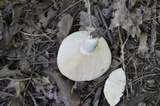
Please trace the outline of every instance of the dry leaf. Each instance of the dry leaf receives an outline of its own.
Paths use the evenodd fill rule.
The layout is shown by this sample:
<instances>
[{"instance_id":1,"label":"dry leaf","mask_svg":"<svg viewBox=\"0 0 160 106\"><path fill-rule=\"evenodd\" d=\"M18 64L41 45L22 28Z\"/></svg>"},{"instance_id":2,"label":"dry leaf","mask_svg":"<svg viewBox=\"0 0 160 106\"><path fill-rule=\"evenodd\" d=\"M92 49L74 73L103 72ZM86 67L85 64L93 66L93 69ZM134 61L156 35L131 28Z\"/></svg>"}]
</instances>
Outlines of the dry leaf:
<instances>
[{"instance_id":1,"label":"dry leaf","mask_svg":"<svg viewBox=\"0 0 160 106\"><path fill-rule=\"evenodd\" d=\"M136 34L139 35L140 31L140 29L138 28L141 23L142 25L142 17L141 10L139 9L136 10L136 13L131 14L127 8L126 5L126 0L119 0L119 1L114 3L113 9L114 9L113 15L113 19L111 20L110 29L112 29L116 27L120 26L126 30L129 35L131 34L133 38Z\"/></svg>"},{"instance_id":2,"label":"dry leaf","mask_svg":"<svg viewBox=\"0 0 160 106\"><path fill-rule=\"evenodd\" d=\"M18 75L22 75L21 76L23 75L20 70L11 70L6 67L4 67L4 68L0 70L0 77L10 77L10 76L14 77Z\"/></svg>"},{"instance_id":3,"label":"dry leaf","mask_svg":"<svg viewBox=\"0 0 160 106\"><path fill-rule=\"evenodd\" d=\"M88 0L83 0L85 4L85 7L88 9L86 10L90 10L90 1Z\"/></svg>"},{"instance_id":4,"label":"dry leaf","mask_svg":"<svg viewBox=\"0 0 160 106\"><path fill-rule=\"evenodd\" d=\"M25 87L25 82L13 80L11 81L10 82L6 88L5 87L4 92L5 90L10 88L14 88L15 90L16 91L14 95L15 95L14 98L15 99L19 97L21 92L23 92ZM4 93L0 94L3 95L3 94Z\"/></svg>"},{"instance_id":5,"label":"dry leaf","mask_svg":"<svg viewBox=\"0 0 160 106\"><path fill-rule=\"evenodd\" d=\"M39 56L38 60L41 62L44 62L44 64L41 64L45 67L48 67L49 66L49 62L48 58L47 58L44 56Z\"/></svg>"},{"instance_id":6,"label":"dry leaf","mask_svg":"<svg viewBox=\"0 0 160 106\"><path fill-rule=\"evenodd\" d=\"M80 26L81 24L80 30L84 30L86 28L90 25L89 16L87 12L81 11L80 14ZM91 21L94 28L99 28L99 24L98 20L95 16L91 15Z\"/></svg>"},{"instance_id":7,"label":"dry leaf","mask_svg":"<svg viewBox=\"0 0 160 106\"><path fill-rule=\"evenodd\" d=\"M95 95L95 96L92 103L93 105L94 106L98 106L101 95L101 94L103 87L102 86L98 88L97 89Z\"/></svg>"},{"instance_id":8,"label":"dry leaf","mask_svg":"<svg viewBox=\"0 0 160 106\"><path fill-rule=\"evenodd\" d=\"M1 48L5 49L10 47L11 46L10 42L12 39L13 35L14 35L19 31L22 29L23 26L24 25L19 23L19 19L22 13L23 7L21 4L15 3L16 4L11 4L4 9L3 12L4 21L3 32L3 39L0 43L0 48ZM11 14L12 16L12 17L10 16Z\"/></svg>"},{"instance_id":9,"label":"dry leaf","mask_svg":"<svg viewBox=\"0 0 160 106\"><path fill-rule=\"evenodd\" d=\"M44 29L45 28L47 27L47 26L50 22L57 14L57 12L52 9L49 9L48 12L44 13L41 17L40 15L40 20L39 21ZM47 15L46 16L46 14L47 14Z\"/></svg>"},{"instance_id":10,"label":"dry leaf","mask_svg":"<svg viewBox=\"0 0 160 106\"><path fill-rule=\"evenodd\" d=\"M23 60L24 59L20 60L20 69L23 71L29 70L31 68L30 65L29 61L27 59Z\"/></svg>"},{"instance_id":11,"label":"dry leaf","mask_svg":"<svg viewBox=\"0 0 160 106\"><path fill-rule=\"evenodd\" d=\"M58 25L57 25L59 29L59 32L57 33L57 37L59 41L59 42L63 42L62 41L69 33L71 29L73 22L73 17L71 15L67 14L64 15L63 14L59 22L58 21Z\"/></svg>"},{"instance_id":12,"label":"dry leaf","mask_svg":"<svg viewBox=\"0 0 160 106\"><path fill-rule=\"evenodd\" d=\"M7 106L22 106L23 103L22 98L15 98L17 99L12 98L12 99L8 104Z\"/></svg>"},{"instance_id":13,"label":"dry leaf","mask_svg":"<svg viewBox=\"0 0 160 106\"><path fill-rule=\"evenodd\" d=\"M152 10L152 8L147 7L143 6L145 7L142 7L143 11L143 21L146 21L151 20L152 16L152 12L151 14ZM158 19L160 19L159 17Z\"/></svg>"},{"instance_id":14,"label":"dry leaf","mask_svg":"<svg viewBox=\"0 0 160 106\"><path fill-rule=\"evenodd\" d=\"M148 36L147 38L147 33L144 33L140 35L140 41L138 49L138 52L143 53L147 52L149 48L147 46L147 40Z\"/></svg>"},{"instance_id":15,"label":"dry leaf","mask_svg":"<svg viewBox=\"0 0 160 106\"><path fill-rule=\"evenodd\" d=\"M104 93L105 97L110 105L110 106L114 106L119 102L121 97L123 94L125 88L126 82L126 77L124 72L122 68L118 68L120 69L115 70L110 74L108 79L106 80L104 88Z\"/></svg>"},{"instance_id":16,"label":"dry leaf","mask_svg":"<svg viewBox=\"0 0 160 106\"><path fill-rule=\"evenodd\" d=\"M78 106L80 102L80 99L77 94L71 92L71 91L73 84L71 81L64 78L63 77L60 73L54 71L50 72L51 71L46 71L44 72L48 75L50 75L52 81L53 79L56 83L59 89L58 95L60 100L64 103L65 106Z\"/></svg>"},{"instance_id":17,"label":"dry leaf","mask_svg":"<svg viewBox=\"0 0 160 106\"><path fill-rule=\"evenodd\" d=\"M108 7L110 3L109 0L104 0L100 1L106 6L104 7Z\"/></svg>"},{"instance_id":18,"label":"dry leaf","mask_svg":"<svg viewBox=\"0 0 160 106\"><path fill-rule=\"evenodd\" d=\"M36 92L43 93L43 96L39 96L38 98L45 99L46 98L51 99L55 99L54 96L55 96L53 90L54 90L54 86L50 83L49 77L36 77L38 78L33 78L32 80L33 82L32 83L34 86L36 90Z\"/></svg>"}]
</instances>

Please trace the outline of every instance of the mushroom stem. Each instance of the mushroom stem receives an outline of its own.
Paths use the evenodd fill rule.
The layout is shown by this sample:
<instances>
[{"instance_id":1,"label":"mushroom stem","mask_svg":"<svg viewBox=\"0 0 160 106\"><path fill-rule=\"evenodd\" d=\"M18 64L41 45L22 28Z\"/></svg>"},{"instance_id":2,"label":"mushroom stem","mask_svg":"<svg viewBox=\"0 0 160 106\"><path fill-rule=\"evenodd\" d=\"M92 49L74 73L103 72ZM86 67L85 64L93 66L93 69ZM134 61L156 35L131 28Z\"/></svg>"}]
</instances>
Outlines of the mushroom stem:
<instances>
[{"instance_id":1,"label":"mushroom stem","mask_svg":"<svg viewBox=\"0 0 160 106\"><path fill-rule=\"evenodd\" d=\"M81 44L80 50L83 54L90 55L93 53L98 44L99 40L99 38L92 38L92 36L89 36L87 40L86 39L82 45Z\"/></svg>"}]
</instances>

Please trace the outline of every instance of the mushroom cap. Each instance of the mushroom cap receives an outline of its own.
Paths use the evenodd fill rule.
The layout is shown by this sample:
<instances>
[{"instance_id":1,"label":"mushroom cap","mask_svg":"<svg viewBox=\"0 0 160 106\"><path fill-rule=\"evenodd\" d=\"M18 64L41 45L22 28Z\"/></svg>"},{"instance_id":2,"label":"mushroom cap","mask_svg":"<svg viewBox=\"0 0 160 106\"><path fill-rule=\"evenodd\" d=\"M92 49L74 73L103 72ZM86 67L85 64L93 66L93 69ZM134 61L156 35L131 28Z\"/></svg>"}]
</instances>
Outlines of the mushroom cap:
<instances>
[{"instance_id":1,"label":"mushroom cap","mask_svg":"<svg viewBox=\"0 0 160 106\"><path fill-rule=\"evenodd\" d=\"M122 68L118 68L120 69L115 70L110 74L108 79L106 80L103 92L104 92L105 97L110 105L110 106L114 106L119 102L121 97L123 94L125 88L126 82L126 78L125 73Z\"/></svg>"},{"instance_id":2,"label":"mushroom cap","mask_svg":"<svg viewBox=\"0 0 160 106\"><path fill-rule=\"evenodd\" d=\"M99 41L95 49L92 54L88 55L84 54L80 51L80 48L81 46L91 33L90 31L79 31L71 34L63 40L58 52L57 63L58 63L58 67L61 73L68 78L74 81L88 81L97 78L103 74L107 71L111 63L111 53L107 43L104 39L103 37L99 38Z\"/></svg>"}]
</instances>

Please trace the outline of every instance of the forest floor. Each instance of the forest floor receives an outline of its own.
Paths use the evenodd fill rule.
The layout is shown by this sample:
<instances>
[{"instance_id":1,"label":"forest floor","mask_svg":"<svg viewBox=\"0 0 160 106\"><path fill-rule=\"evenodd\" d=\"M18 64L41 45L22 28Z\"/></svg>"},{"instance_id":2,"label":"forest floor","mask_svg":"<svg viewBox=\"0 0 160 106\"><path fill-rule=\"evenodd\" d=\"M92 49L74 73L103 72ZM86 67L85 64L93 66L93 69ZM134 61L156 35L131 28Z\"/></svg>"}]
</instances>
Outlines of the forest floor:
<instances>
[{"instance_id":1,"label":"forest floor","mask_svg":"<svg viewBox=\"0 0 160 106\"><path fill-rule=\"evenodd\" d=\"M91 81L75 82L68 79L61 74L57 66L57 55L59 47L64 38L74 32L85 29L89 24L87 9L83 0L7 0L1 0L0 3L0 106L109 106L109 105L103 93L103 88L106 80L112 71L123 66L127 80L124 93L120 101L116 106L160 106L160 29L160 5L160 1L156 0L91 0L91 21L93 26L99 30L99 34L104 37L108 44L112 54L112 63L108 71L100 77Z\"/></svg>"}]
</instances>

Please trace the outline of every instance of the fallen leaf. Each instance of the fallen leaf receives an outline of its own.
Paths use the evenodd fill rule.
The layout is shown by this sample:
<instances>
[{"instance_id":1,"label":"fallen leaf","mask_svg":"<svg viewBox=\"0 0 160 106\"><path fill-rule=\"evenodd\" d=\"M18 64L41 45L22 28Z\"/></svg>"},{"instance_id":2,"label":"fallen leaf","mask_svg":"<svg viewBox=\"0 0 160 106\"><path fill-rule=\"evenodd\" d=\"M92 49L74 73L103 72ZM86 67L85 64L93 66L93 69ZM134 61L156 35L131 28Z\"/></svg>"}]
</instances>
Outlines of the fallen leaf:
<instances>
[{"instance_id":1,"label":"fallen leaf","mask_svg":"<svg viewBox=\"0 0 160 106\"><path fill-rule=\"evenodd\" d=\"M126 77L124 72L122 68L121 68L114 70L109 76L109 77L106 81L104 87L104 92L103 90L105 97L110 105L111 106L115 106L120 100L121 96L122 96L125 89L126 81Z\"/></svg>"},{"instance_id":2,"label":"fallen leaf","mask_svg":"<svg viewBox=\"0 0 160 106\"><path fill-rule=\"evenodd\" d=\"M30 65L29 61L27 59L24 59L20 60L20 64L19 62L20 66L19 64L21 70L24 71L29 70L31 68Z\"/></svg>"},{"instance_id":3,"label":"fallen leaf","mask_svg":"<svg viewBox=\"0 0 160 106\"><path fill-rule=\"evenodd\" d=\"M152 8L147 7L143 6L145 7L142 7L143 13L143 21L146 21L151 20L152 16L152 12L151 14L152 10ZM158 17L158 19L159 19L159 18Z\"/></svg>"},{"instance_id":4,"label":"fallen leaf","mask_svg":"<svg viewBox=\"0 0 160 106\"><path fill-rule=\"evenodd\" d=\"M8 5L12 3L12 1L10 0L1 0L0 3L0 9L2 9L6 7Z\"/></svg>"},{"instance_id":5,"label":"fallen leaf","mask_svg":"<svg viewBox=\"0 0 160 106\"><path fill-rule=\"evenodd\" d=\"M147 33L144 33L140 35L140 42L138 48L138 52L143 53L147 52L149 48L147 46L147 37L148 39Z\"/></svg>"},{"instance_id":6,"label":"fallen leaf","mask_svg":"<svg viewBox=\"0 0 160 106\"><path fill-rule=\"evenodd\" d=\"M36 77L38 78L33 78L32 80L32 84L36 90L36 92L43 93L43 95L38 97L38 98L43 99L47 98L51 100L53 99L57 99L55 98L54 97L56 96L53 90L54 90L55 87L52 85L49 79L49 77Z\"/></svg>"},{"instance_id":7,"label":"fallen leaf","mask_svg":"<svg viewBox=\"0 0 160 106\"><path fill-rule=\"evenodd\" d=\"M98 106L101 95L101 94L103 87L102 86L98 88L97 89L92 103L93 105L94 106Z\"/></svg>"},{"instance_id":8,"label":"fallen leaf","mask_svg":"<svg viewBox=\"0 0 160 106\"><path fill-rule=\"evenodd\" d=\"M49 65L49 59L44 56L39 56L38 60L41 62L44 62L44 64L41 64L45 67L48 67Z\"/></svg>"},{"instance_id":9,"label":"fallen leaf","mask_svg":"<svg viewBox=\"0 0 160 106\"><path fill-rule=\"evenodd\" d=\"M57 12L52 9L49 9L48 11L41 16L40 14L39 18L40 16L39 24L40 22L43 28L44 28L48 27L47 26L50 22L57 14Z\"/></svg>"},{"instance_id":10,"label":"fallen leaf","mask_svg":"<svg viewBox=\"0 0 160 106\"><path fill-rule=\"evenodd\" d=\"M73 84L71 81L64 78L63 77L61 74L55 71L49 72L51 71L45 71L46 75L49 75L51 79L52 80L56 81L56 83L59 89L58 95L60 100L64 103L65 106L78 106L80 102L80 99L77 94L71 92L71 91Z\"/></svg>"},{"instance_id":11,"label":"fallen leaf","mask_svg":"<svg viewBox=\"0 0 160 106\"><path fill-rule=\"evenodd\" d=\"M81 11L80 14L80 26L81 24L80 30L84 30L85 29L90 25L89 16L87 12ZM94 28L99 28L99 24L98 20L95 16L91 15L91 19L92 25Z\"/></svg>"},{"instance_id":12,"label":"fallen leaf","mask_svg":"<svg viewBox=\"0 0 160 106\"><path fill-rule=\"evenodd\" d=\"M61 42L69 33L71 29L73 22L73 17L69 14L65 14L64 16L63 14L59 22L58 23L57 27L59 28L59 33L58 31L57 37L60 43L61 43Z\"/></svg>"},{"instance_id":13,"label":"fallen leaf","mask_svg":"<svg viewBox=\"0 0 160 106\"><path fill-rule=\"evenodd\" d=\"M118 0L118 1L114 3L113 7L114 11L112 15L113 15L113 19L111 20L110 29L112 29L116 27L120 26L127 31L128 35L132 35L133 38L137 33L138 36L140 32L139 25L142 24L142 18L141 9L136 9L136 13L130 13L126 6L126 0Z\"/></svg>"},{"instance_id":14,"label":"fallen leaf","mask_svg":"<svg viewBox=\"0 0 160 106\"><path fill-rule=\"evenodd\" d=\"M22 106L23 104L22 98L15 98L17 99L13 98L12 99L8 104L7 106Z\"/></svg>"},{"instance_id":15,"label":"fallen leaf","mask_svg":"<svg viewBox=\"0 0 160 106\"><path fill-rule=\"evenodd\" d=\"M91 98L89 98L86 100L85 101L81 106L90 106L91 102L92 102Z\"/></svg>"},{"instance_id":16,"label":"fallen leaf","mask_svg":"<svg viewBox=\"0 0 160 106\"><path fill-rule=\"evenodd\" d=\"M10 88L14 88L16 92L15 91L14 98L15 99L19 97L21 92L23 92L25 87L25 83L20 81L13 80L11 81L10 82L6 88L5 87L4 92L5 90ZM4 93L0 94L3 95L3 94Z\"/></svg>"},{"instance_id":17,"label":"fallen leaf","mask_svg":"<svg viewBox=\"0 0 160 106\"><path fill-rule=\"evenodd\" d=\"M12 44L9 44L12 39L13 35L14 35L23 28L24 25L19 23L19 19L21 15L23 8L22 10L23 6L21 4L15 3L16 4L11 4L4 9L3 12L4 21L3 32L3 39L0 43L0 48L5 49L9 48L11 45Z\"/></svg>"},{"instance_id":18,"label":"fallen leaf","mask_svg":"<svg viewBox=\"0 0 160 106\"><path fill-rule=\"evenodd\" d=\"M109 0L104 0L100 1L106 6L104 7L108 7L110 3Z\"/></svg>"},{"instance_id":19,"label":"fallen leaf","mask_svg":"<svg viewBox=\"0 0 160 106\"><path fill-rule=\"evenodd\" d=\"M4 68L0 70L0 77L10 77L10 76L14 77L18 75L22 75L21 76L23 75L20 70L11 70L7 68L9 67L4 67Z\"/></svg>"}]
</instances>

